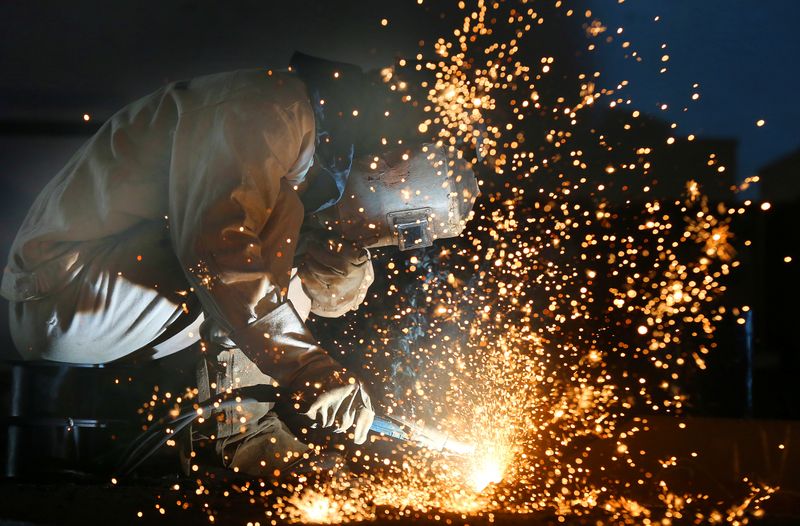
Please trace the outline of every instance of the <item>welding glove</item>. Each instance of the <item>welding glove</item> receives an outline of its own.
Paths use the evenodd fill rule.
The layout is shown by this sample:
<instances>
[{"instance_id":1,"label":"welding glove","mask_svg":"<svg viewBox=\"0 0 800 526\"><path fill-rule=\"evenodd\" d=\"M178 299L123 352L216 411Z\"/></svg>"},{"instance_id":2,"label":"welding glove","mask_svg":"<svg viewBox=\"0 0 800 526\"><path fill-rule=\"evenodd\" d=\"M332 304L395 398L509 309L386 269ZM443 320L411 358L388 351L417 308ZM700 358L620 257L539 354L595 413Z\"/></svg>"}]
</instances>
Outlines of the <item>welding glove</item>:
<instances>
[{"instance_id":1,"label":"welding glove","mask_svg":"<svg viewBox=\"0 0 800 526\"><path fill-rule=\"evenodd\" d=\"M356 310L365 298L369 287L375 279L370 254L367 249L340 238L331 236L326 232L309 233L303 240L305 249L298 266L298 273L305 292L311 300L311 312L320 316L332 318L341 316L352 310Z\"/></svg>"},{"instance_id":2,"label":"welding glove","mask_svg":"<svg viewBox=\"0 0 800 526\"><path fill-rule=\"evenodd\" d=\"M343 370L331 372L323 377L302 375L296 379L290 389L298 411L314 423L314 427L323 428L334 427L334 432L346 432L353 427L354 441L358 445L365 442L375 416L370 397L362 381Z\"/></svg>"}]
</instances>

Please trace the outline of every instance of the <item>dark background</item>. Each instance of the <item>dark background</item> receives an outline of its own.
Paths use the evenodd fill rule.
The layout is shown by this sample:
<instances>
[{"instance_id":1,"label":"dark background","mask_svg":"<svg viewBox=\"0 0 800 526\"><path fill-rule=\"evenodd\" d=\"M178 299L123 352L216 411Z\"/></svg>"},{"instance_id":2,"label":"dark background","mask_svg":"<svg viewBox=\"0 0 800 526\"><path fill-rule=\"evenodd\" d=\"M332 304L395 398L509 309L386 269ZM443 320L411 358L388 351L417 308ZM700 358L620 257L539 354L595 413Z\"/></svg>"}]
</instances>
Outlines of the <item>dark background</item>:
<instances>
[{"instance_id":1,"label":"dark background","mask_svg":"<svg viewBox=\"0 0 800 526\"><path fill-rule=\"evenodd\" d=\"M397 56L412 57L421 47L453 27L461 16L451 2L406 0L389 2L327 1L81 1L6 0L0 4L0 196L0 257L4 262L15 233L35 195L97 127L123 105L173 80L246 67L284 67L295 49L372 68L391 64ZM711 373L696 409L701 412L772 417L800 417L794 380L798 370L798 347L793 331L798 313L797 252L798 199L800 195L798 160L800 106L797 102L798 84L796 22L800 17L800 3L793 0L672 0L665 2L572 1L576 11L592 10L616 41L588 57L573 58L602 72L604 84L630 81L621 94L634 100L634 106L655 119L678 124L676 136L697 135L700 143L713 144L730 166L726 176L732 183L759 172L764 184L739 198L769 199L774 206L768 214L758 214L739 234L754 244L744 259L746 268L738 277L737 303L752 305L754 322L753 405L747 404L747 365L738 329L730 326L722 341L731 342L719 355L717 373ZM5 322L7 303L2 301L0 316L0 356L15 357ZM589 43L564 34L564 50ZM668 72L659 74L661 55L669 53ZM547 25L548 38L560 39L559 26ZM684 164L676 163L676 170L693 168L688 153ZM637 62L629 55L634 48L644 60ZM627 52L619 44L628 40L632 43ZM767 120L764 128L754 125L759 118ZM690 101L692 92L702 95L697 102Z\"/></svg>"}]
</instances>

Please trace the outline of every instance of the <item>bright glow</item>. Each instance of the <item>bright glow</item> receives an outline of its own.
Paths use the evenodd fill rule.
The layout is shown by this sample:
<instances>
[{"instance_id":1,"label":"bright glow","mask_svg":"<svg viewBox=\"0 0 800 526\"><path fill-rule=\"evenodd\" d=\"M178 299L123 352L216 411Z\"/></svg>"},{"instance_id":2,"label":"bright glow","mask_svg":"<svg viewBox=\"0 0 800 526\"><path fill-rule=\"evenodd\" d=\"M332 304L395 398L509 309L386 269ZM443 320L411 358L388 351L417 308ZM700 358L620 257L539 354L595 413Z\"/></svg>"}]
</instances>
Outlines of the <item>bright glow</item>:
<instances>
[{"instance_id":1,"label":"bright glow","mask_svg":"<svg viewBox=\"0 0 800 526\"><path fill-rule=\"evenodd\" d=\"M469 478L469 483L472 489L480 494L487 486L501 482L506 468L502 463L501 457L489 454L479 457L472 467Z\"/></svg>"}]
</instances>

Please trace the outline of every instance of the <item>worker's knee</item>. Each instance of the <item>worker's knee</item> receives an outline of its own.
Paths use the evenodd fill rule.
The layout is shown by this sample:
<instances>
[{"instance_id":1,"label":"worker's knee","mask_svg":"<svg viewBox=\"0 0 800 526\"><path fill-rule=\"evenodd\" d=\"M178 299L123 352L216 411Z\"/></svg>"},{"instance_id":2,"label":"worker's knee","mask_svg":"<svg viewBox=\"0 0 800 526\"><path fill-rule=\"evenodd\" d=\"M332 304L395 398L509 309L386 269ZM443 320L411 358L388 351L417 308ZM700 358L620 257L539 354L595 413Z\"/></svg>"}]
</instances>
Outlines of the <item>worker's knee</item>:
<instances>
[{"instance_id":1,"label":"worker's knee","mask_svg":"<svg viewBox=\"0 0 800 526\"><path fill-rule=\"evenodd\" d=\"M165 229L157 221L138 226L103 244L85 248L79 270L69 283L64 283L41 298L12 304L10 315L11 330L15 345L25 359L41 359L78 363L104 363L121 358L150 345L179 319L188 319L188 284L170 244ZM184 338L178 343L186 347L195 340Z\"/></svg>"},{"instance_id":2,"label":"worker's knee","mask_svg":"<svg viewBox=\"0 0 800 526\"><path fill-rule=\"evenodd\" d=\"M12 303L10 310L10 332L15 345L24 359L33 360L38 359L76 363L106 363L126 356L149 345L183 314L183 307L160 294L158 290L144 289L124 280L120 275L112 280L98 283L80 282L72 283L57 293L41 299Z\"/></svg>"},{"instance_id":3,"label":"worker's knee","mask_svg":"<svg viewBox=\"0 0 800 526\"><path fill-rule=\"evenodd\" d=\"M297 438L280 420L275 413L270 412L259 420L258 424L251 433L219 442L218 452L222 455L223 464L228 467L250 475L268 477L277 476L286 468L302 457L308 451L308 446Z\"/></svg>"},{"instance_id":4,"label":"worker's knee","mask_svg":"<svg viewBox=\"0 0 800 526\"><path fill-rule=\"evenodd\" d=\"M117 339L115 334L91 329L92 324L97 328L100 324L87 319L75 320L76 317L86 318L91 315L72 312L66 318L60 315L58 306L48 299L14 303L11 308L10 330L13 342L24 360L41 360L85 364L96 364L105 363L125 355L126 351L124 339Z\"/></svg>"}]
</instances>

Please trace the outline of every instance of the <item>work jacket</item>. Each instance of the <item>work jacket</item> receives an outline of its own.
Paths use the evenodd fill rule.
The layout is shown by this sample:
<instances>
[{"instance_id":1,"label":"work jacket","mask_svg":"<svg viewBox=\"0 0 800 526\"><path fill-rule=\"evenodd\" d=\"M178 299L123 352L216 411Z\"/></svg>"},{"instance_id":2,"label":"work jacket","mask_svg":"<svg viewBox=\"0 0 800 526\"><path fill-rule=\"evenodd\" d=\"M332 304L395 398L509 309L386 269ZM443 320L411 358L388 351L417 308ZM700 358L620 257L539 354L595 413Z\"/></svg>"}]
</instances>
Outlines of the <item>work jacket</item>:
<instances>
[{"instance_id":1,"label":"work jacket","mask_svg":"<svg viewBox=\"0 0 800 526\"><path fill-rule=\"evenodd\" d=\"M304 211L297 190L313 162L315 143L315 119L303 82L290 74L250 70L213 75L171 84L131 104L113 116L86 145L82 147L37 198L14 241L2 282L2 295L11 301L29 301L42 298L75 279L96 246L146 221L166 220L173 249L200 301L205 315L230 333L231 339L267 374L285 386L307 373L312 377L340 367L315 343L299 315L285 298Z\"/></svg>"}]
</instances>

